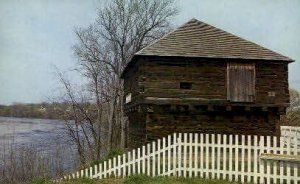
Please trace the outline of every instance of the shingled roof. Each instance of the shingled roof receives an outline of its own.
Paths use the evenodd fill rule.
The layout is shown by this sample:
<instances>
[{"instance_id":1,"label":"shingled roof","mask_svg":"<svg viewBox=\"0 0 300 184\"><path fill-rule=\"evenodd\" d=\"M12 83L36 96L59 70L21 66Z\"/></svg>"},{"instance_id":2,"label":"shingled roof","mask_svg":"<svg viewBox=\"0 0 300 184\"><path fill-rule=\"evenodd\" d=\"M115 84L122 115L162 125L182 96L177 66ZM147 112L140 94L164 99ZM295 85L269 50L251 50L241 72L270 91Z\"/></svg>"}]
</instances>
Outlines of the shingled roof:
<instances>
[{"instance_id":1,"label":"shingled roof","mask_svg":"<svg viewBox=\"0 0 300 184\"><path fill-rule=\"evenodd\" d=\"M175 30L167 34L160 39L154 42L148 46L144 48L135 54L133 60L138 56L168 56L191 57L214 58L248 59L265 60L274 60L292 62L293 60L287 57L270 50L259 45L239 37L220 29L200 21L196 19L192 19Z\"/></svg>"},{"instance_id":2,"label":"shingled roof","mask_svg":"<svg viewBox=\"0 0 300 184\"><path fill-rule=\"evenodd\" d=\"M291 59L282 55L272 51L254 43L234 35L210 25L200 21L196 19L192 19L180 27L136 53L136 55L144 55L167 56L201 57L224 58L258 59L291 61Z\"/></svg>"}]
</instances>

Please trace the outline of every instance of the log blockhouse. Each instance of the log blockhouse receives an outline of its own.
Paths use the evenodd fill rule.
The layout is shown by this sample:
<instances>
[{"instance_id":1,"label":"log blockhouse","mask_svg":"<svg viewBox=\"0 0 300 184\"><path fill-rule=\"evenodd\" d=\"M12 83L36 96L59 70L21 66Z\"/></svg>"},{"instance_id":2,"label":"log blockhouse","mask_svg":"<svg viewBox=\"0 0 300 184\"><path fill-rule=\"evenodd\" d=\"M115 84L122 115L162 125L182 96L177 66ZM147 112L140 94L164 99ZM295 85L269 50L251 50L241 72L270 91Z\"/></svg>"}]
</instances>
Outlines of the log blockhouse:
<instances>
[{"instance_id":1,"label":"log blockhouse","mask_svg":"<svg viewBox=\"0 0 300 184\"><path fill-rule=\"evenodd\" d=\"M263 47L200 21L193 19L182 26L136 53L123 72L125 99L124 109L129 119L129 147L135 147L147 142L167 135L174 132L196 132L229 134L268 135L280 135L279 123L280 115L284 114L289 104L288 77L288 66L293 60Z\"/></svg>"}]
</instances>

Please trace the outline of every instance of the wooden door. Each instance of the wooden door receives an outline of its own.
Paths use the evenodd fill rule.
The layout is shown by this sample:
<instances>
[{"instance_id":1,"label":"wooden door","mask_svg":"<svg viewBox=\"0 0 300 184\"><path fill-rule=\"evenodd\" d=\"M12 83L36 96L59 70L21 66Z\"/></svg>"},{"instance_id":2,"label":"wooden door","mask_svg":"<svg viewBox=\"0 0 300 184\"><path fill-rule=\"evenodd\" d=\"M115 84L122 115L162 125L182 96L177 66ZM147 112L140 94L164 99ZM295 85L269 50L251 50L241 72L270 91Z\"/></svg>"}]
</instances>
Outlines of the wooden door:
<instances>
[{"instance_id":1,"label":"wooden door","mask_svg":"<svg viewBox=\"0 0 300 184\"><path fill-rule=\"evenodd\" d=\"M252 62L252 64L246 63L233 63L229 62L227 65L227 99L231 101L232 102L254 102L255 98L255 66Z\"/></svg>"}]
</instances>

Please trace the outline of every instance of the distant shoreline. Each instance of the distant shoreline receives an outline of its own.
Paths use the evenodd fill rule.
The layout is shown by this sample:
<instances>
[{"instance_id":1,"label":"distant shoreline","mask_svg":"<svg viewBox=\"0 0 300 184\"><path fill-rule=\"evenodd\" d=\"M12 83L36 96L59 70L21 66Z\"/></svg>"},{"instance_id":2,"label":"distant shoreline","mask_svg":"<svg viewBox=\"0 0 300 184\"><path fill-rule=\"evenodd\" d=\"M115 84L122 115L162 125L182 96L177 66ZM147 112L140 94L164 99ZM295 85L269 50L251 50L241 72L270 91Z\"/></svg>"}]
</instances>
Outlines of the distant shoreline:
<instances>
[{"instance_id":1,"label":"distant shoreline","mask_svg":"<svg viewBox=\"0 0 300 184\"><path fill-rule=\"evenodd\" d=\"M63 119L59 119L51 118L53 119L46 118L32 117L22 117L8 116L0 116L0 120L2 118L12 118L23 119L27 119L42 120L53 120L62 121L66 121Z\"/></svg>"}]
</instances>

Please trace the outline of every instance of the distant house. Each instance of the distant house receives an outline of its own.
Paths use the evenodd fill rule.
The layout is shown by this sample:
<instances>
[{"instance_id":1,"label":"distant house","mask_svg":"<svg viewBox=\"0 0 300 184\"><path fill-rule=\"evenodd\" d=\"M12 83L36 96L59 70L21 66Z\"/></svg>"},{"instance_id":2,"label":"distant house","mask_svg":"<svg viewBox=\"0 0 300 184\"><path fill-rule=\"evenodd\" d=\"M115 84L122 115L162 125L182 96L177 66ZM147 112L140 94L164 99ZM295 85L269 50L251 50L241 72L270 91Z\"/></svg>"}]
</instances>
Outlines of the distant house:
<instances>
[{"instance_id":1,"label":"distant house","mask_svg":"<svg viewBox=\"0 0 300 184\"><path fill-rule=\"evenodd\" d=\"M161 137L174 132L203 132L208 133L274 135L280 135L278 122L281 114L284 114L289 104L288 77L288 66L293 60L249 41L197 20L193 19L177 29L136 53L123 72L125 95L125 111L129 119L129 125L130 143L132 147L153 139Z\"/></svg>"}]
</instances>

